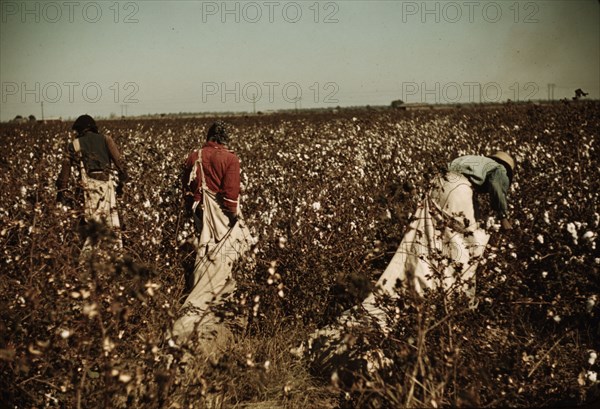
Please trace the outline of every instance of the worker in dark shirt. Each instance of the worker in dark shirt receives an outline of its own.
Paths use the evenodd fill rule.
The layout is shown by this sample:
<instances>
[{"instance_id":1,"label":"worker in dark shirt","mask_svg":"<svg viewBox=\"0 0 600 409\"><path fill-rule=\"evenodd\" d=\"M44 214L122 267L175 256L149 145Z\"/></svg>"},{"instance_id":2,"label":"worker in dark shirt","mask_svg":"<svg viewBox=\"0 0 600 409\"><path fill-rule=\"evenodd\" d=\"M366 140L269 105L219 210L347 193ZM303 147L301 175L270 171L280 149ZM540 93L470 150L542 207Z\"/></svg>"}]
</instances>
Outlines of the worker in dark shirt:
<instances>
[{"instance_id":1,"label":"worker in dark shirt","mask_svg":"<svg viewBox=\"0 0 600 409\"><path fill-rule=\"evenodd\" d=\"M72 127L76 134L75 139L68 144L60 173L56 183L58 191L57 200L62 203L66 203L66 193L69 189L72 167L79 168L80 181L84 196L83 208L85 221L89 223L93 221L104 224L113 230L117 236L116 244L119 249L123 246L120 234L120 223L116 206L116 193L122 191L123 184L128 178L127 172L118 148L112 138L108 135L103 135L98 132L98 128L93 118L88 115L81 115L74 123ZM92 238L87 237L81 253L80 260L92 250ZM119 180L116 190L114 178L111 171L113 163L118 172Z\"/></svg>"}]
</instances>

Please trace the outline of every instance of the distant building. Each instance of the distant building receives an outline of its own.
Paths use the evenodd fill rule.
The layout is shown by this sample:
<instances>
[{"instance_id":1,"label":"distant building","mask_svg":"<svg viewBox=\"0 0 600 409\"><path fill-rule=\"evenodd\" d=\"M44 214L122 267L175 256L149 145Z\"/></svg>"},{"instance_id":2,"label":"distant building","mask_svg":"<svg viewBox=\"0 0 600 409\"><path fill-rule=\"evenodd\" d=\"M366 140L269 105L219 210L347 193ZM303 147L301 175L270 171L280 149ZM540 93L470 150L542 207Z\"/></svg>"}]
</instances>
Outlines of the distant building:
<instances>
[{"instance_id":1,"label":"distant building","mask_svg":"<svg viewBox=\"0 0 600 409\"><path fill-rule=\"evenodd\" d=\"M405 110L404 101L400 100L395 100L391 102L391 107L392 109L396 109Z\"/></svg>"},{"instance_id":2,"label":"distant building","mask_svg":"<svg viewBox=\"0 0 600 409\"><path fill-rule=\"evenodd\" d=\"M404 104L403 106L405 110L416 110L433 109L434 107L435 106L425 103L407 103L409 104Z\"/></svg>"},{"instance_id":3,"label":"distant building","mask_svg":"<svg viewBox=\"0 0 600 409\"><path fill-rule=\"evenodd\" d=\"M62 117L56 117L52 118L45 118L44 120L40 120L37 122L50 123L59 123L63 122L63 121Z\"/></svg>"}]
</instances>

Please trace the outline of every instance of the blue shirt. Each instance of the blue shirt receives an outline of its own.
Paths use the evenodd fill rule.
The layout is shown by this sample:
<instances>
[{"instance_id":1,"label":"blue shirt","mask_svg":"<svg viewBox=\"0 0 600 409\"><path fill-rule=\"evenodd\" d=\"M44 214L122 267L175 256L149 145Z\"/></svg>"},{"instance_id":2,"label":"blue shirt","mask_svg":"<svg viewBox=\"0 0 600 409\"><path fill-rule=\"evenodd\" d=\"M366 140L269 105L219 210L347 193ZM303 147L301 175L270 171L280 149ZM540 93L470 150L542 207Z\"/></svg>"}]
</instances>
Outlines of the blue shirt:
<instances>
[{"instance_id":1,"label":"blue shirt","mask_svg":"<svg viewBox=\"0 0 600 409\"><path fill-rule=\"evenodd\" d=\"M483 156L468 155L454 159L448 166L449 171L461 174L468 178L471 182L481 190L487 191L490 195L491 205L500 218L507 218L507 203L506 198L510 182L506 168L501 164L490 158Z\"/></svg>"}]
</instances>

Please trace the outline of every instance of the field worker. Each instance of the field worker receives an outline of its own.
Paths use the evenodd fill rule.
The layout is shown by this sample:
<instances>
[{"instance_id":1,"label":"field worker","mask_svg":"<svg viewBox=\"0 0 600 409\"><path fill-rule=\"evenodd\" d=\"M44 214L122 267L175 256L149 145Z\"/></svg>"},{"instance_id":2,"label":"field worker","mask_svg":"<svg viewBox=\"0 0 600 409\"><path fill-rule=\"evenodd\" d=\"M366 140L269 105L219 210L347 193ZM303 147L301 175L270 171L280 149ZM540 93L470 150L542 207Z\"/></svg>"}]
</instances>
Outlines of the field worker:
<instances>
[{"instance_id":1,"label":"field worker","mask_svg":"<svg viewBox=\"0 0 600 409\"><path fill-rule=\"evenodd\" d=\"M451 162L448 167L449 171L459 175L465 176L471 183L477 193L489 193L492 209L496 211L497 216L500 221L502 229L506 231L513 228L508 218L507 201L506 196L513 177L513 171L515 163L512 157L506 152L499 151L490 157L480 156L463 156L456 159Z\"/></svg>"},{"instance_id":2,"label":"field worker","mask_svg":"<svg viewBox=\"0 0 600 409\"><path fill-rule=\"evenodd\" d=\"M115 233L116 237L115 245L118 250L122 248L120 225L116 204L116 193L121 194L124 182L128 179L127 171L118 147L110 136L99 134L97 124L92 117L86 114L78 117L71 128L76 134L74 140L69 143L62 163L62 167L56 183L58 191L57 200L63 204L67 204L66 195L68 191L71 174L71 167L79 168L80 182L84 197L84 218L87 224L94 221L105 225ZM80 255L80 261L84 260L92 250L94 240L89 235L85 242ZM118 172L118 185L115 187L115 181L111 170L113 163Z\"/></svg>"},{"instance_id":3,"label":"field worker","mask_svg":"<svg viewBox=\"0 0 600 409\"><path fill-rule=\"evenodd\" d=\"M217 121L209 128L206 142L201 150L194 150L188 157L184 164L182 175L182 185L184 193L184 199L187 211L193 215L195 224L199 233L202 231L202 222L203 178L202 173L205 168L205 176L206 188L215 194L215 198L228 221L228 227L234 225L237 218L238 202L240 191L240 162L237 156L226 147L228 136L225 123ZM201 154L203 167L196 165Z\"/></svg>"},{"instance_id":4,"label":"field worker","mask_svg":"<svg viewBox=\"0 0 600 409\"><path fill-rule=\"evenodd\" d=\"M386 269L377 281L374 291L358 306L343 313L337 323L316 332L309 339L309 352L314 365L330 371L340 359L349 359L341 356L351 350L345 343L344 329L358 325L355 314L376 323L386 334L394 323L389 321L389 314L381 303L382 299L397 300L400 296L398 288L403 287L421 296L428 290L442 289L446 294L465 294L471 307L476 307L475 290L475 273L490 236L476 221L474 193L489 193L492 207L497 213L504 231L512 229L507 214L507 194L515 166L514 160L505 152L498 152L491 156L463 156L455 159L448 166L448 171L435 177L431 188L420 203L398 248ZM305 354L303 346L295 352Z\"/></svg>"},{"instance_id":5,"label":"field worker","mask_svg":"<svg viewBox=\"0 0 600 409\"><path fill-rule=\"evenodd\" d=\"M226 326L222 325L211 308L222 304L235 289L236 285L232 272L234 263L249 247L251 238L249 232L242 219L239 205L240 185L240 162L237 156L226 147L229 137L227 125L221 121L217 121L208 129L206 141L201 149L195 150L189 155L183 166L182 180L186 205L192 214L199 233L197 252L193 276L193 287L182 308L182 315L174 324L172 335L180 342L186 342L196 330L202 345L219 348L220 342L201 342L208 340L214 341L214 333L228 333Z\"/></svg>"},{"instance_id":6,"label":"field worker","mask_svg":"<svg viewBox=\"0 0 600 409\"><path fill-rule=\"evenodd\" d=\"M467 295L472 307L476 306L475 293L475 273L490 236L478 223L475 212L475 193L489 193L491 205L500 221L502 229L506 231L512 228L508 218L506 196L512 179L515 163L510 154L500 151L491 156L462 156L449 163L447 173L436 177L430 191L419 205L412 222L392 260L376 284L376 288L394 297L397 281L402 283L420 295L427 289L441 288L447 291L460 291ZM375 304L375 297L372 293L363 303L366 310L374 315L382 318L382 312Z\"/></svg>"}]
</instances>

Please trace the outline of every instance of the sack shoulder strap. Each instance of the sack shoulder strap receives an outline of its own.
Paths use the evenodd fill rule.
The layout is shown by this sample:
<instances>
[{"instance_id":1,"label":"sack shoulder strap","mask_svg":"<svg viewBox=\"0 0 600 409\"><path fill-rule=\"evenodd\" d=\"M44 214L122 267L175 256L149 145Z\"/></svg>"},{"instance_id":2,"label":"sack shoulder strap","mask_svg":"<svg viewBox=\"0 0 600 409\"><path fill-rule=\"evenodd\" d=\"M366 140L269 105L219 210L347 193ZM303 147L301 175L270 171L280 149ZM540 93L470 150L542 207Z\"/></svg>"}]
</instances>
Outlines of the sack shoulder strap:
<instances>
[{"instance_id":1,"label":"sack shoulder strap","mask_svg":"<svg viewBox=\"0 0 600 409\"><path fill-rule=\"evenodd\" d=\"M199 150L197 162L200 168L201 175L202 189L206 191L207 190L208 190L206 183L205 177L202 164L202 148L199 149Z\"/></svg>"},{"instance_id":2,"label":"sack shoulder strap","mask_svg":"<svg viewBox=\"0 0 600 409\"><path fill-rule=\"evenodd\" d=\"M198 156L194 162L191 170L189 174L188 185L189 187L195 179L197 174L198 168L199 166L201 173L201 186L203 190L206 186L203 169L202 164L202 148L200 148L196 151L198 151Z\"/></svg>"},{"instance_id":3,"label":"sack shoulder strap","mask_svg":"<svg viewBox=\"0 0 600 409\"><path fill-rule=\"evenodd\" d=\"M76 154L79 158L79 165L81 181L85 183L87 183L87 175L84 164L83 159L81 148L81 146L79 138L75 138L72 142L73 149Z\"/></svg>"}]
</instances>

